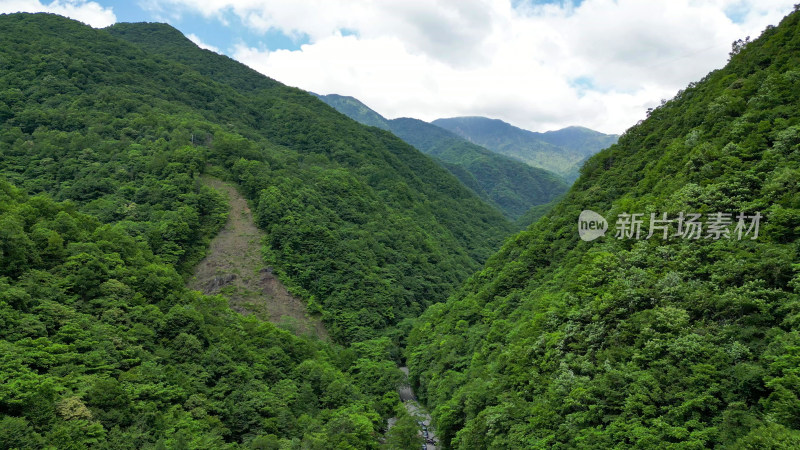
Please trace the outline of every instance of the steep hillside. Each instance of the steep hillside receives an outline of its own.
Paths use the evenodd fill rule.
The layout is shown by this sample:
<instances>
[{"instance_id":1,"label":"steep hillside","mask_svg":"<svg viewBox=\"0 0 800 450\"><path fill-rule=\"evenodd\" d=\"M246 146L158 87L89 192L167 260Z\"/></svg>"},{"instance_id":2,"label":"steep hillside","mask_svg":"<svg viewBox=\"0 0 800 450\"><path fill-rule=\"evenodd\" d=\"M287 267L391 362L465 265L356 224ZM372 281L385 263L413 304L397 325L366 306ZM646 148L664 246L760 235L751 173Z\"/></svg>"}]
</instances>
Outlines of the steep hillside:
<instances>
[{"instance_id":1,"label":"steep hillside","mask_svg":"<svg viewBox=\"0 0 800 450\"><path fill-rule=\"evenodd\" d=\"M184 63L189 72L206 75L211 82L219 81L220 98L210 105L200 98L192 104L220 122L233 124L238 135L224 141L206 132L218 164L227 169L255 205L256 220L268 234L267 261L294 292L308 301L311 312L321 312L333 338L349 342L375 337L376 331L392 327L404 318L418 315L429 304L442 299L498 246L512 225L427 157L385 131L365 128L333 110L310 94L275 83L263 76L260 84L250 80L252 70L227 58L186 44L188 40L171 27L161 24L116 24L108 31L157 56Z\"/></svg>"},{"instance_id":2,"label":"steep hillside","mask_svg":"<svg viewBox=\"0 0 800 450\"><path fill-rule=\"evenodd\" d=\"M581 127L569 127L561 130L538 133L518 128L500 120L481 117L458 117L434 120L433 124L453 132L474 143L499 153L525 162L530 165L557 173L571 182L577 178L578 170L586 158L615 143L618 136L605 134Z\"/></svg>"},{"instance_id":3,"label":"steep hillside","mask_svg":"<svg viewBox=\"0 0 800 450\"><path fill-rule=\"evenodd\" d=\"M239 91L250 92L273 88L280 89L284 86L254 70L247 68L237 61L209 50L204 50L199 48L178 30L166 24L156 23L138 22L140 23L117 23L105 29L112 34L126 41L134 43L150 55L158 54L170 60L192 68L197 73L210 78L217 82L234 88Z\"/></svg>"},{"instance_id":4,"label":"steep hillside","mask_svg":"<svg viewBox=\"0 0 800 450\"><path fill-rule=\"evenodd\" d=\"M513 159L497 154L470 142L444 129L416 119L402 118L387 120L355 98L336 95L327 95L319 97L340 112L362 123L387 129L421 151L436 158L437 161L480 197L500 210L511 220L518 220L534 206L546 204L566 191L567 185L561 178L550 172L532 167ZM522 223L521 229L531 223Z\"/></svg>"},{"instance_id":5,"label":"steep hillside","mask_svg":"<svg viewBox=\"0 0 800 450\"><path fill-rule=\"evenodd\" d=\"M464 168L475 180L485 194L487 200L494 204L512 220L518 219L532 207L548 203L558 196L566 192L567 184L559 177L551 172L529 166L471 143L444 129L416 119L400 118L389 121L390 129L394 134L422 151L443 161L448 164Z\"/></svg>"},{"instance_id":6,"label":"steep hillside","mask_svg":"<svg viewBox=\"0 0 800 450\"><path fill-rule=\"evenodd\" d=\"M409 338L408 363L417 392L429 405L446 448L799 448L800 440L800 386L798 379L800 336L800 124L800 12L795 12L734 55L728 65L686 88L620 137L619 143L589 159L567 197L535 225L513 238L448 303L434 305L424 314ZM590 242L579 239L578 220L582 210L593 210L609 221L606 235ZM629 234L623 214L642 214L642 235ZM699 213L700 233L691 225L692 213Z\"/></svg>"},{"instance_id":7,"label":"steep hillside","mask_svg":"<svg viewBox=\"0 0 800 450\"><path fill-rule=\"evenodd\" d=\"M397 348L412 318L432 302L442 300L497 247L512 225L427 157L388 133L357 124L306 93L286 87L220 55L200 50L167 25L117 25L109 33L49 13L0 15L0 245L0 443L3 448L342 448L377 448L387 420L400 405L395 389L403 376L396 366ZM267 234L266 262L313 313L320 313L335 341L346 347L296 336L254 316L242 317L221 296L204 296L184 284L227 219L226 200L200 180L208 172L237 184L254 206L255 220Z\"/></svg>"}]
</instances>

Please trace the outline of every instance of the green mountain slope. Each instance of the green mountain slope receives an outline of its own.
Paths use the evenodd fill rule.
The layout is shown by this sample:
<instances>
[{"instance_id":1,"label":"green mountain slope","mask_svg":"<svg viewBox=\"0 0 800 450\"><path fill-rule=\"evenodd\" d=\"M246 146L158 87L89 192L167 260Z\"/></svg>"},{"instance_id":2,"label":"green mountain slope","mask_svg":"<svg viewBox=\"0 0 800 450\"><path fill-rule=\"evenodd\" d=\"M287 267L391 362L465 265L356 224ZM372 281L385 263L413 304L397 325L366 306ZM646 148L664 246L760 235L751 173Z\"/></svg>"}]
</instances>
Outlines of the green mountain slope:
<instances>
[{"instance_id":1,"label":"green mountain slope","mask_svg":"<svg viewBox=\"0 0 800 450\"><path fill-rule=\"evenodd\" d=\"M336 95L318 96L340 112L362 123L387 129L422 152L435 157L437 161L480 197L500 210L510 219L517 220L533 207L549 203L568 189L566 183L553 173L540 169L531 167L518 161L495 153L471 143L449 131L416 119L402 118L387 120L355 98ZM521 224L523 228L532 222Z\"/></svg>"},{"instance_id":2,"label":"green mountain slope","mask_svg":"<svg viewBox=\"0 0 800 450\"><path fill-rule=\"evenodd\" d=\"M567 191L567 184L559 177L551 172L529 166L466 141L456 135L436 126L416 119L399 118L390 121L390 129L394 134L422 151L447 163L462 167L475 179L490 202L498 206L509 218L516 220L531 208L551 201Z\"/></svg>"},{"instance_id":3,"label":"green mountain slope","mask_svg":"<svg viewBox=\"0 0 800 450\"><path fill-rule=\"evenodd\" d=\"M549 131L542 133L538 133L540 139L551 144L579 152L583 152L586 156L590 156L595 153L616 143L619 136L601 133L584 127L575 126L571 126L559 130Z\"/></svg>"},{"instance_id":4,"label":"green mountain slope","mask_svg":"<svg viewBox=\"0 0 800 450\"><path fill-rule=\"evenodd\" d=\"M402 375L396 368L396 350L411 317L448 294L497 247L512 225L429 158L388 133L358 125L306 93L279 84L223 56L200 50L167 25L128 24L101 31L49 13L0 15L0 241L0 442L4 448L315 448L378 448L386 419L402 410L395 389ZM223 297L206 297L185 288L185 280L225 220L226 202L199 180L204 171L235 182L250 201L259 226L268 233L264 257L279 276L324 319L333 338L347 347L300 338L263 321L234 314Z\"/></svg>"},{"instance_id":5,"label":"green mountain slope","mask_svg":"<svg viewBox=\"0 0 800 450\"><path fill-rule=\"evenodd\" d=\"M501 120L482 117L458 117L434 120L433 124L453 132L476 144L502 154L525 162L530 165L554 172L564 177L571 182L578 177L578 170L586 158L615 143L619 136L603 134L583 127L569 127L559 130L542 133L533 132L515 127Z\"/></svg>"},{"instance_id":6,"label":"green mountain slope","mask_svg":"<svg viewBox=\"0 0 800 450\"><path fill-rule=\"evenodd\" d=\"M72 158L83 150L90 159L120 159L111 149L94 156L108 135L116 139L123 150L163 139L162 145L195 145L184 159L200 154L238 183L252 202L261 225L271 233L268 256L286 281L322 312L341 340L353 341L399 322L404 317L420 313L430 302L446 298L447 292L479 266L508 233L512 226L430 159L388 133L364 127L344 117L306 93L276 83L225 57L183 44L189 41L169 26L156 24L119 24L110 30L137 45L133 46L104 31L77 31L73 39L57 39L48 32L29 42L9 40L7 51L11 66L4 101L11 133L23 133L9 143L21 145L40 128L93 137L73 150L60 150ZM32 193L46 191L58 198L89 202L89 210L127 220L124 206L136 201L134 194L119 190L104 177L127 169L121 162L111 167L86 165L67 172L65 160L37 163L50 149L31 152L13 149L3 163L7 178ZM50 60L41 69L18 55L44 53ZM199 69L169 60L174 52ZM81 179L102 179L97 186ZM172 163L163 155L161 165Z\"/></svg>"},{"instance_id":7,"label":"green mountain slope","mask_svg":"<svg viewBox=\"0 0 800 450\"><path fill-rule=\"evenodd\" d=\"M234 88L239 91L250 92L272 88L280 89L284 86L254 70L248 68L228 57L208 50L199 49L196 45L175 28L165 24L140 22L141 23L118 23L105 29L113 35L129 42L134 43L149 54L157 54L170 60L192 68L196 72L215 81Z\"/></svg>"},{"instance_id":8,"label":"green mountain slope","mask_svg":"<svg viewBox=\"0 0 800 450\"><path fill-rule=\"evenodd\" d=\"M446 448L798 448L800 444L800 394L798 355L800 344L800 122L800 12L795 12L733 56L728 66L691 85L619 138L619 143L589 159L567 197L528 230L511 239L448 303L431 306L409 337L408 362L419 396L429 404ZM680 212L702 214L703 238L676 237L677 221L668 230L674 236L666 241L661 230L646 240L652 216L677 219ZM578 214L589 208L609 220L607 235L589 243L578 239ZM614 237L620 213L642 213L644 221L641 239ZM758 237L737 238L736 215L763 213ZM715 212L732 213L731 239L707 238Z\"/></svg>"},{"instance_id":9,"label":"green mountain slope","mask_svg":"<svg viewBox=\"0 0 800 450\"><path fill-rule=\"evenodd\" d=\"M360 123L370 126L374 126L386 130L390 130L389 121L382 116L353 97L334 94L322 95L314 94L323 101L341 113Z\"/></svg>"},{"instance_id":10,"label":"green mountain slope","mask_svg":"<svg viewBox=\"0 0 800 450\"><path fill-rule=\"evenodd\" d=\"M182 61L189 67L233 89L235 96L242 99L244 110L226 112L222 120L235 124L239 133L254 140L265 139L286 151L259 151L247 142L232 143L233 153L221 161L255 204L259 222L270 236L267 258L314 308L320 308L334 338L353 342L375 335L375 331L393 326L404 318L417 315L430 303L442 299L500 244L511 225L427 157L386 132L365 128L337 113L310 94L278 84L262 76L261 84L251 83L246 75L254 71L228 58L194 47L193 53L171 41L189 42L175 30L163 24L116 24L108 31L157 55ZM216 56L216 66L202 59L201 54ZM164 39L159 33L176 34L174 39Z\"/></svg>"}]
</instances>

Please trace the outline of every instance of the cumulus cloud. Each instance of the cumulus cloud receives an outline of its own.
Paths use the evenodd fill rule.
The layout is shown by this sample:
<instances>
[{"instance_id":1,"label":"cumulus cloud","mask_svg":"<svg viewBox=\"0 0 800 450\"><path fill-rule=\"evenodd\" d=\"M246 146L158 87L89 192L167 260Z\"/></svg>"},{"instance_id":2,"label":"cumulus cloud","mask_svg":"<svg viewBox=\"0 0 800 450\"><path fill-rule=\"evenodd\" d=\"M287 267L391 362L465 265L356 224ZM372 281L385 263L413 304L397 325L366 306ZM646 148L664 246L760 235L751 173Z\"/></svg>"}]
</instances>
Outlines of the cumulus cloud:
<instances>
[{"instance_id":1,"label":"cumulus cloud","mask_svg":"<svg viewBox=\"0 0 800 450\"><path fill-rule=\"evenodd\" d=\"M185 36L194 43L200 48L212 51L216 53L222 54L222 52L216 47L212 45L206 43L201 40L197 35L191 33Z\"/></svg>"},{"instance_id":2,"label":"cumulus cloud","mask_svg":"<svg viewBox=\"0 0 800 450\"><path fill-rule=\"evenodd\" d=\"M290 36L307 36L309 43L292 52L242 44L235 47L232 57L286 84L321 93L336 93L355 96L388 117L409 116L425 120L460 115L484 115L503 119L521 127L540 131L579 124L603 131L620 133L643 117L646 110L725 63L732 41L747 36L757 37L767 24L775 24L792 9L793 0L586 0L578 4L568 1L549 3L501 0L408 0L391 2L362 0L207 0L200 3L189 0L151 0L164 10L198 12L208 17L238 18L241 24L258 33L276 29Z\"/></svg>"},{"instance_id":3,"label":"cumulus cloud","mask_svg":"<svg viewBox=\"0 0 800 450\"><path fill-rule=\"evenodd\" d=\"M308 36L313 43L343 30L354 31L361 39L370 39L388 36L399 36L415 52L428 54L455 64L471 61L483 38L495 23L493 15L498 8L487 8L486 0L448 0L435 2L428 0L381 1L361 0L296 0L289 2L282 0L210 0L199 2L192 0L148 0L147 6L152 10L167 14L182 10L200 13L208 18L225 18L229 12L238 17L244 25L258 31L278 30L289 36Z\"/></svg>"},{"instance_id":4,"label":"cumulus cloud","mask_svg":"<svg viewBox=\"0 0 800 450\"><path fill-rule=\"evenodd\" d=\"M54 13L74 19L96 28L101 28L109 26L116 22L116 17L111 7L106 8L95 2L80 0L55 0L49 3L42 3L38 0L5 0L0 3L0 13L32 12L45 12Z\"/></svg>"}]
</instances>

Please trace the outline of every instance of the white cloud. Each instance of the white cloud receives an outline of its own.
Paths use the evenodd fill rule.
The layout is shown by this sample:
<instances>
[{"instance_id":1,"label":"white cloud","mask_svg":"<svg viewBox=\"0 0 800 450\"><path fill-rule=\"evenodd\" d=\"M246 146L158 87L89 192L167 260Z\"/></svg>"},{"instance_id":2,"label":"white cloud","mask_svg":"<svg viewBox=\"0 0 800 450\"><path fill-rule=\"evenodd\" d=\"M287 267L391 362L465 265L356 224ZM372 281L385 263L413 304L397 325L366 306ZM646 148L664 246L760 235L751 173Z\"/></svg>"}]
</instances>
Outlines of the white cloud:
<instances>
[{"instance_id":1,"label":"white cloud","mask_svg":"<svg viewBox=\"0 0 800 450\"><path fill-rule=\"evenodd\" d=\"M200 48L212 51L216 53L222 54L222 52L216 47L212 45L206 43L201 40L197 35L191 33L185 36L194 43Z\"/></svg>"},{"instance_id":2,"label":"white cloud","mask_svg":"<svg viewBox=\"0 0 800 450\"><path fill-rule=\"evenodd\" d=\"M3 0L0 4L0 13L32 12L43 12L54 13L74 19L96 28L101 28L109 26L116 22L116 17L111 7L106 8L95 2L82 0L55 0L49 3L42 3L38 0Z\"/></svg>"},{"instance_id":3,"label":"white cloud","mask_svg":"<svg viewBox=\"0 0 800 450\"><path fill-rule=\"evenodd\" d=\"M323 94L336 93L355 96L387 117L410 116L425 120L458 115L483 115L500 118L527 129L546 130L576 124L618 134L645 116L645 110L711 71L724 65L732 41L749 35L756 38L767 24L775 24L792 9L793 0L586 0L577 6L569 1L539 5L534 2L513 7L509 0L415 0L393 1L346 0L209 0L199 3L189 0L154 0L162 10L190 10L212 17L240 17L241 23L255 31L279 30L288 35L307 35L310 43L295 51L271 51L239 44L233 57L284 83Z\"/></svg>"}]
</instances>

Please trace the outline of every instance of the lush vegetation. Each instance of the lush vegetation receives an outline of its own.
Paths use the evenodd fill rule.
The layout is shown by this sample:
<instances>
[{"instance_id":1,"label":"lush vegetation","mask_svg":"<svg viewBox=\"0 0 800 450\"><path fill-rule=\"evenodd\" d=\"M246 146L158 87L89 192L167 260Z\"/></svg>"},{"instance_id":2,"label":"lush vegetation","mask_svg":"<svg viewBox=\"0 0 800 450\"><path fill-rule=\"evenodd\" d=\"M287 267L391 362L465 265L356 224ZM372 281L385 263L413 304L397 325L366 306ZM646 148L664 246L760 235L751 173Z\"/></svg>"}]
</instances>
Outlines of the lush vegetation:
<instances>
[{"instance_id":1,"label":"lush vegetation","mask_svg":"<svg viewBox=\"0 0 800 450\"><path fill-rule=\"evenodd\" d=\"M444 298L493 251L513 226L429 158L388 133L360 126L306 93L279 84L227 58L199 49L166 25L134 24L99 31L57 15L0 15L0 217L0 449L9 448L378 448L388 417L400 415L398 395L397 348L409 326L407 318ZM225 200L198 181L204 171L237 182L251 201L260 226L269 232L264 255L280 275L323 318L338 345L299 337L255 318L233 313L223 297L206 297L185 288L185 279L227 217ZM389 435L389 442L409 440L407 425Z\"/></svg>"},{"instance_id":2,"label":"lush vegetation","mask_svg":"<svg viewBox=\"0 0 800 450\"><path fill-rule=\"evenodd\" d=\"M541 133L520 129L500 120L481 117L458 117L434 120L432 123L459 135L474 143L501 154L517 159L535 167L546 169L563 177L571 183L578 177L580 168L588 157L613 144L617 141L618 136L605 134L582 127L568 127L563 129Z\"/></svg>"},{"instance_id":3,"label":"lush vegetation","mask_svg":"<svg viewBox=\"0 0 800 450\"><path fill-rule=\"evenodd\" d=\"M501 211L508 218L520 224L520 228L524 228L544 213L552 200L567 191L567 184L558 176L545 170L533 167L519 161L493 152L472 143L447 130L416 119L402 118L387 120L354 98L331 94L319 98L346 115L364 124L386 129L421 151L431 156L481 198ZM529 212L534 207L542 213Z\"/></svg>"},{"instance_id":4,"label":"lush vegetation","mask_svg":"<svg viewBox=\"0 0 800 450\"><path fill-rule=\"evenodd\" d=\"M568 187L562 178L549 171L530 166L519 161L490 151L437 126L414 119L401 118L390 121L392 133L424 152L444 162L445 167L455 166L468 174L469 178L462 176L455 170L450 170L462 181L473 179L478 193L490 203L497 206L510 219L517 220L532 208L549 203L555 198L565 193ZM523 224L523 228L533 222Z\"/></svg>"},{"instance_id":5,"label":"lush vegetation","mask_svg":"<svg viewBox=\"0 0 800 450\"><path fill-rule=\"evenodd\" d=\"M418 395L434 408L433 415L443 442L450 448L772 448L800 448L800 225L800 12L795 12L750 44L736 46L728 65L686 88L625 133L615 145L590 158L568 196L535 225L512 239L448 302L430 307L409 337L408 362ZM757 239L614 239L615 219L620 212L645 213L645 228L651 213L667 213L674 218L680 211L708 214L716 212L761 212L765 216ZM583 209L596 210L609 220L610 233L594 242L578 240L577 217Z\"/></svg>"},{"instance_id":6,"label":"lush vegetation","mask_svg":"<svg viewBox=\"0 0 800 450\"><path fill-rule=\"evenodd\" d=\"M213 163L225 169L253 203L259 225L269 233L266 257L278 270L283 280L306 300L313 311L321 312L332 336L345 343L376 337L381 331L423 311L427 305L442 299L494 251L513 227L502 216L480 200L434 162L387 132L363 127L326 106L310 94L277 83L228 58L196 47L176 30L163 24L116 24L108 31L157 57L181 63L181 70L207 77L191 89L212 90L201 97L188 99L190 105L224 125L223 130L199 130L195 135L208 142ZM236 133L225 133L225 127L234 129Z\"/></svg>"},{"instance_id":7,"label":"lush vegetation","mask_svg":"<svg viewBox=\"0 0 800 450\"><path fill-rule=\"evenodd\" d=\"M105 224L94 217L78 212L74 203L57 203L43 196L28 197L6 182L0 182L0 221L2 225L2 270L0 283L0 448L118 449L161 448L234 448L243 443L249 448L332 448L376 448L384 417L392 415L399 398L392 391L400 376L387 354L391 343L387 338L359 344L346 350L296 337L265 322L233 312L222 297L204 297L183 287L183 280L167 256L155 254L146 241L133 236L127 223Z\"/></svg>"},{"instance_id":8,"label":"lush vegetation","mask_svg":"<svg viewBox=\"0 0 800 450\"><path fill-rule=\"evenodd\" d=\"M461 174L473 190L486 189L461 160L437 163L388 132L355 123L307 93L281 85L225 57L198 49L170 26L153 24L122 24L100 31L54 15L0 15L0 341L0 448L404 448L420 445L413 419L404 412L395 389L403 374L395 367L404 346L417 394L432 407L438 436L448 448L800 448L800 142L800 11L753 42L736 44L728 66L689 86L584 165L581 176L559 204L529 229L509 241L456 292L456 288L487 259L513 225L440 166ZM207 172L236 183L250 201L259 226L267 232L263 257L325 323L334 342L321 342L233 312L224 298L186 289L187 276L227 217L226 201L198 181ZM765 214L758 239L613 239L614 218L620 213L741 212ZM585 208L610 218L612 232L592 243L579 240L575 222ZM552 134L551 146L567 146L568 137ZM458 159L464 153L443 146L440 153ZM395 416L396 426L385 434L386 419ZM541 215L544 204L522 217Z\"/></svg>"},{"instance_id":9,"label":"lush vegetation","mask_svg":"<svg viewBox=\"0 0 800 450\"><path fill-rule=\"evenodd\" d=\"M520 229L525 229L537 221L553 208L559 202L563 199L564 195L562 194L550 202L545 204L535 206L531 208L518 218L517 218L515 222Z\"/></svg>"}]
</instances>

